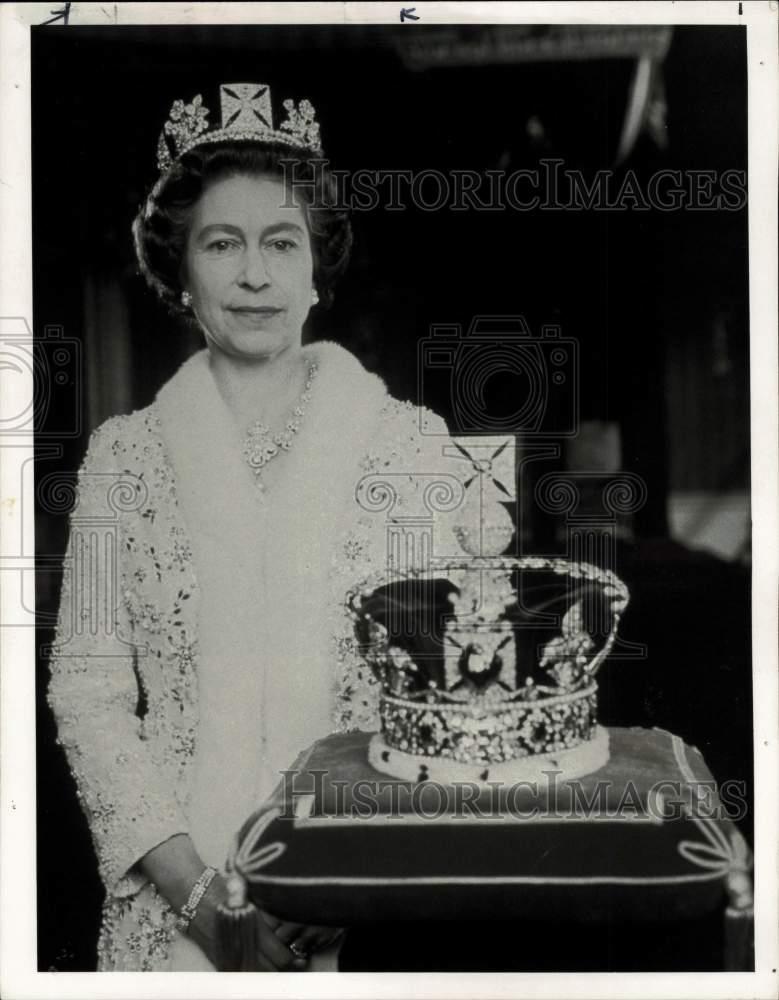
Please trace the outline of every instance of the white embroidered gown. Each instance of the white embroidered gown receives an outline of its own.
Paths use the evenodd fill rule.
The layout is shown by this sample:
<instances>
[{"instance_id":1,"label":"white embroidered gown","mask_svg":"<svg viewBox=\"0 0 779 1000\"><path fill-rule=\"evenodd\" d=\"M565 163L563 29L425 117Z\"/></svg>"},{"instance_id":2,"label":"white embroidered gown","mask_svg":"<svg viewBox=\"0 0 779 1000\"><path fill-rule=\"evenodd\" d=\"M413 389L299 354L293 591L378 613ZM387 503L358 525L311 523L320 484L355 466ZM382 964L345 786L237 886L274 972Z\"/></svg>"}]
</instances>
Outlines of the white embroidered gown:
<instances>
[{"instance_id":1,"label":"white embroidered gown","mask_svg":"<svg viewBox=\"0 0 779 1000\"><path fill-rule=\"evenodd\" d=\"M271 489L259 495L241 453L241 436L215 387L205 350L186 362L146 411L112 420L97 431L80 474L78 506L73 516L49 698L91 830L107 894L99 947L100 970L204 970L213 968L194 943L175 929L175 915L135 865L142 855L175 833L188 832L204 861L222 869L235 831L279 782L279 774L307 745L337 729L378 728L375 683L356 655L343 599L348 587L386 564L388 519L421 505L420 479L435 474L468 476L468 466L444 458L445 429L439 417L388 397L383 383L337 345L319 342L303 350L320 366L305 419ZM84 537L95 539L82 525L107 524L119 556L112 652L81 621L95 615L94 599L83 598ZM384 476L395 502L373 510L357 500L357 485L365 475ZM462 510L436 527L439 554L457 554L452 525L474 514ZM124 500L107 495L118 476ZM146 702L145 714L138 713L140 695Z\"/></svg>"}]
</instances>

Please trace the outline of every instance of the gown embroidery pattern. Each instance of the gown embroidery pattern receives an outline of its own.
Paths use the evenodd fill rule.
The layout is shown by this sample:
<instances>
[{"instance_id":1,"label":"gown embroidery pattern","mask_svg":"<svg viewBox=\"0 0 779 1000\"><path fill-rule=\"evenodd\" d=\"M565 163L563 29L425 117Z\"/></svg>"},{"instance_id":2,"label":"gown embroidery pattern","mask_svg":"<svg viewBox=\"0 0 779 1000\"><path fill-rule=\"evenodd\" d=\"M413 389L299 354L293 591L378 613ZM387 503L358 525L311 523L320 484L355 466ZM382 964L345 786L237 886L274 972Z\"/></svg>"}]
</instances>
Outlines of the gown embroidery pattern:
<instances>
[{"instance_id":1,"label":"gown embroidery pattern","mask_svg":"<svg viewBox=\"0 0 779 1000\"><path fill-rule=\"evenodd\" d=\"M98 970L154 971L167 969L170 944L176 933L176 917L164 899L134 865L147 851L175 834L187 832L187 812L198 723L198 586L192 559L192 548L177 500L175 476L166 449L155 404L132 415L110 419L94 432L78 478L77 502L65 566L57 637L52 656L48 699L90 829L106 894L98 951ZM329 602L329 631L332 643L334 704L333 731L378 728L376 681L357 653L350 620L340 599ZM425 447L419 433L419 408L385 395L376 437L355 464L357 476L394 467L409 471L407 489L415 491L413 470L425 461ZM114 648L108 652L96 648L93 634L77 624L95 611L76 567L90 555L86 528L74 532L73 524L96 526L115 540L119 595L113 606ZM343 594L384 560L385 532L381 518L372 518L354 506L345 532L333 544L330 594ZM108 591L98 563L98 595Z\"/></svg>"}]
</instances>

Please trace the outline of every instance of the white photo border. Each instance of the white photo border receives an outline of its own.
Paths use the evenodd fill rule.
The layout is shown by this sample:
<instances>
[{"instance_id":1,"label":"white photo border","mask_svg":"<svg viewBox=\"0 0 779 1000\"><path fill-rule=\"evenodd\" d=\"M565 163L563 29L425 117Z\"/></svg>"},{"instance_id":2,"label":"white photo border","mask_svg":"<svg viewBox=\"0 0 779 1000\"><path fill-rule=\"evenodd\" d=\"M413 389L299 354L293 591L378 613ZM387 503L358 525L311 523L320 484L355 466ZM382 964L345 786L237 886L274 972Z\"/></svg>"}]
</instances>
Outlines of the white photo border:
<instances>
[{"instance_id":1,"label":"white photo border","mask_svg":"<svg viewBox=\"0 0 779 1000\"><path fill-rule=\"evenodd\" d=\"M779 491L777 487L777 172L779 71L777 61L777 2L721 2L415 3L424 23L563 24L568 23L745 25L747 29L749 141L748 145L752 442L754 759L755 763L756 969L755 973L658 974L316 974L226 975L131 973L41 973L36 971L35 835L36 827L34 630L29 627L0 627L0 738L2 829L0 841L0 995L10 998L167 997L376 997L604 997L775 997L778 991L779 929L776 844L779 840L777 609ZM32 328L30 101L30 26L49 20L64 3L3 4L0 8L0 93L3 127L0 137L0 317L23 317ZM69 12L69 24L117 26L145 24L398 23L399 3L73 3ZM34 511L19 509L18 461L0 453L0 559L21 543L23 553L34 553ZM32 377L26 386L16 376L6 405L16 413L32 398ZM0 573L0 608L6 609L4 575Z\"/></svg>"}]
</instances>

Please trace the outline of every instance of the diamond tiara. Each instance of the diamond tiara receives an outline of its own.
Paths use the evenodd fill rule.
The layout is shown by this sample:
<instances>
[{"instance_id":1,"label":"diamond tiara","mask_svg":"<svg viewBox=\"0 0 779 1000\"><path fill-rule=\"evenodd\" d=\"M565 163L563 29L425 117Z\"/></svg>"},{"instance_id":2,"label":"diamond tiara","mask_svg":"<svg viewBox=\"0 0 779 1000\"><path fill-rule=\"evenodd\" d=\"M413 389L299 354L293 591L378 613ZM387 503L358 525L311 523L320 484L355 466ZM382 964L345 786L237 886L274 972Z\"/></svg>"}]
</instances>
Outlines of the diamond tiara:
<instances>
[{"instance_id":1,"label":"diamond tiara","mask_svg":"<svg viewBox=\"0 0 779 1000\"><path fill-rule=\"evenodd\" d=\"M203 105L202 96L198 93L188 105L182 100L175 101L160 134L157 147L157 165L162 174L183 154L198 146L223 141L251 141L283 145L295 149L307 150L317 155L322 155L319 124L315 121L315 110L306 98L297 104L289 98L282 103L287 115L277 130L274 127L270 88L267 84L243 83L220 84L221 121L219 127L209 127L210 110Z\"/></svg>"}]
</instances>

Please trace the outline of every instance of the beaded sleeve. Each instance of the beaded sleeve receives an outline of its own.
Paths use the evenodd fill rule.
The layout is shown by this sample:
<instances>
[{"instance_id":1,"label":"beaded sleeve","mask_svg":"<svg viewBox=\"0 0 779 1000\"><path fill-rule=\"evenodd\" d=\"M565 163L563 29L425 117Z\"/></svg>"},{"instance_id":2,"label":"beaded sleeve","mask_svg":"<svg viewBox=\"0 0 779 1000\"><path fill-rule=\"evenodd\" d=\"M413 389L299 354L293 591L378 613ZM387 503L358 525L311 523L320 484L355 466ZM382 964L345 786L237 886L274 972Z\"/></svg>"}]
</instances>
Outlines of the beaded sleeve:
<instances>
[{"instance_id":1,"label":"beaded sleeve","mask_svg":"<svg viewBox=\"0 0 779 1000\"><path fill-rule=\"evenodd\" d=\"M119 599L118 568L121 552L121 509L131 507L144 484L117 469L111 448L113 420L95 431L78 478L77 505L73 513L61 595L58 626L50 663L49 703L58 727L58 743L63 747L77 787L77 794L89 823L102 879L110 896L134 894L147 880L134 866L145 853L177 833L186 832L186 823L174 791L144 737L143 722L138 713L141 696L129 614Z\"/></svg>"}]
</instances>

